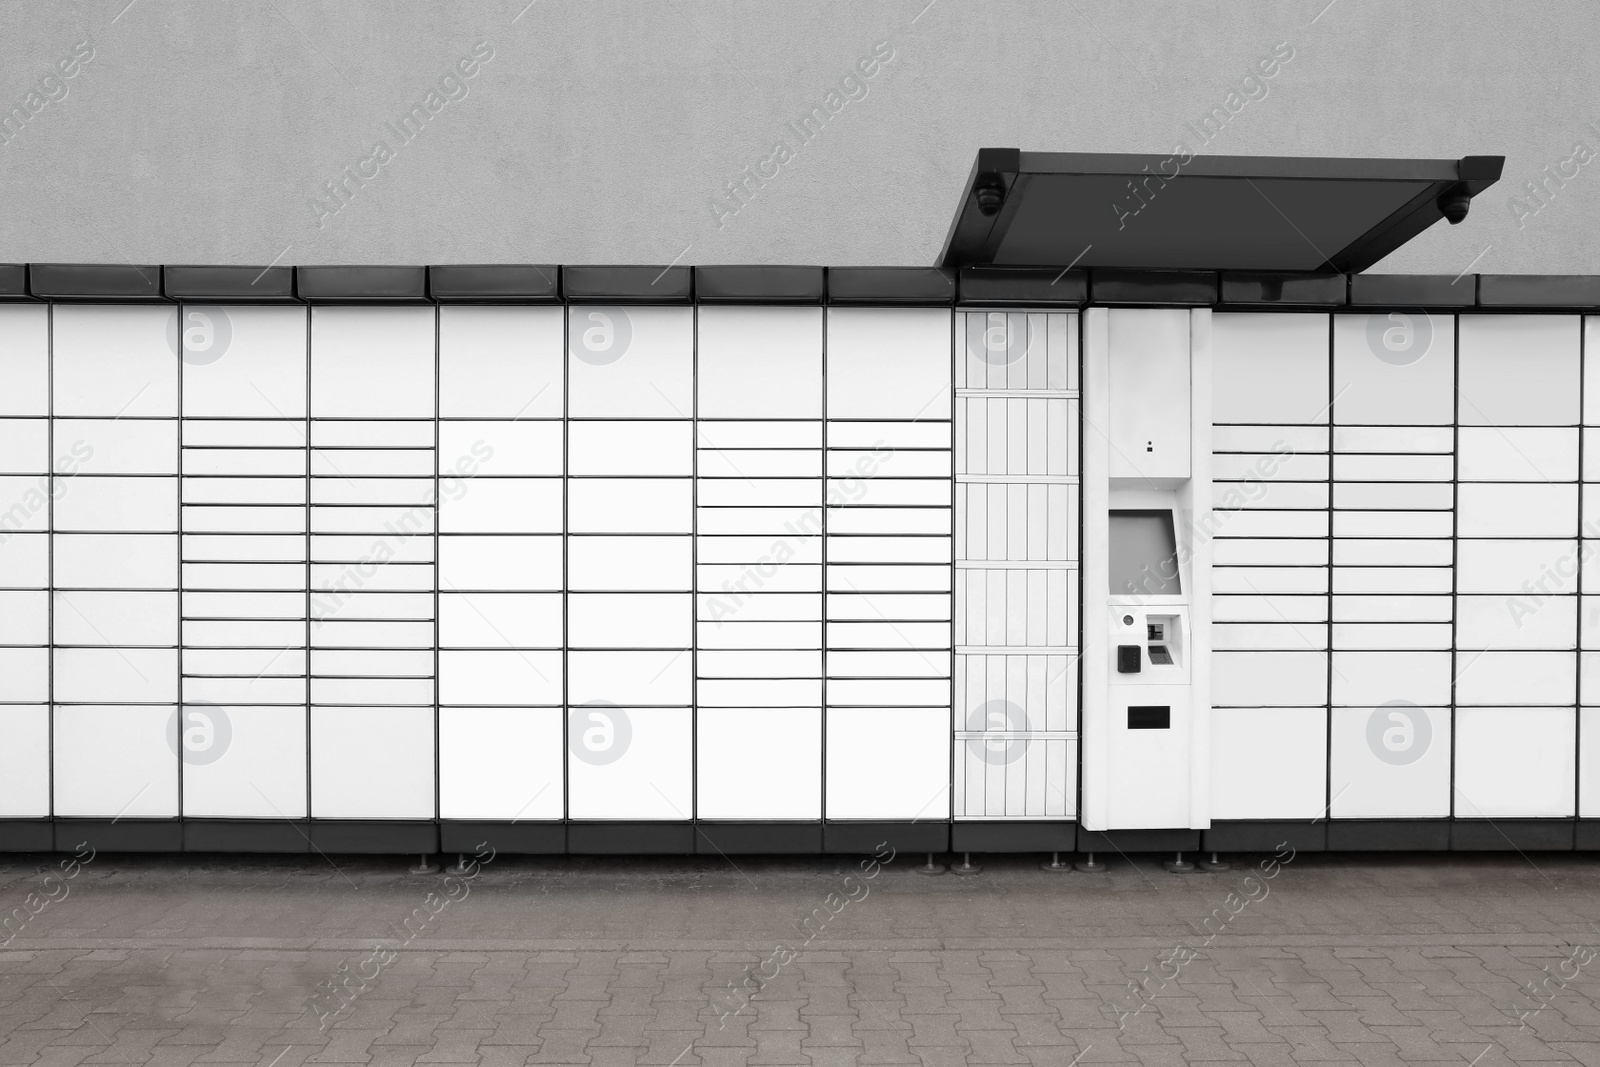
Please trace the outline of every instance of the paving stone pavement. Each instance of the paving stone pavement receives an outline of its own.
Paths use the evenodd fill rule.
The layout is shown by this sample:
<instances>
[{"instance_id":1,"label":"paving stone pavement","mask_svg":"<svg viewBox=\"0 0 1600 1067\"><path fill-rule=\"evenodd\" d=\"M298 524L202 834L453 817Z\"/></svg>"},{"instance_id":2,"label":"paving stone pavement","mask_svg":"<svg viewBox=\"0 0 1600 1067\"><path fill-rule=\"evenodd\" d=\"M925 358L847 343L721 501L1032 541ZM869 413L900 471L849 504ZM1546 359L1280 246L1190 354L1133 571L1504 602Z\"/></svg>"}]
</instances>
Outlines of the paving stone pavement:
<instances>
[{"instance_id":1,"label":"paving stone pavement","mask_svg":"<svg viewBox=\"0 0 1600 1067\"><path fill-rule=\"evenodd\" d=\"M97 857L63 879L59 857L0 857L0 913L11 919L0 954L0 1065L364 1064L815 1065L1339 1063L1600 1064L1599 865L1591 855L1461 855L1238 857L1231 872L1167 874L1149 857L1117 858L1105 874L1041 872L1034 857L990 858L979 876L921 877L908 856L875 867L852 858L707 860L494 858L469 878L409 875L403 859L382 857Z\"/></svg>"}]
</instances>

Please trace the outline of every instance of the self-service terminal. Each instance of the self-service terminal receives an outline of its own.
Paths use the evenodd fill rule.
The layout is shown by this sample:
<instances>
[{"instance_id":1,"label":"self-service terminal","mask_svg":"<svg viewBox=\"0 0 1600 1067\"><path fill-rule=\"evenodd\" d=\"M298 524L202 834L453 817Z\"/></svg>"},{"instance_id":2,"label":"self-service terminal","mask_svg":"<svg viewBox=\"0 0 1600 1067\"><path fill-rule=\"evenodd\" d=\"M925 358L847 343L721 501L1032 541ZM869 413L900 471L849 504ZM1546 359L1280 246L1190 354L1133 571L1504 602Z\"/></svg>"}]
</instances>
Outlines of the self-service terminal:
<instances>
[{"instance_id":1,"label":"self-service terminal","mask_svg":"<svg viewBox=\"0 0 1600 1067\"><path fill-rule=\"evenodd\" d=\"M1210 499L1209 311L1094 309L1086 313L1084 391L1084 828L1094 830L1197 828L1209 825L1209 539L1207 533Z\"/></svg>"}]
</instances>

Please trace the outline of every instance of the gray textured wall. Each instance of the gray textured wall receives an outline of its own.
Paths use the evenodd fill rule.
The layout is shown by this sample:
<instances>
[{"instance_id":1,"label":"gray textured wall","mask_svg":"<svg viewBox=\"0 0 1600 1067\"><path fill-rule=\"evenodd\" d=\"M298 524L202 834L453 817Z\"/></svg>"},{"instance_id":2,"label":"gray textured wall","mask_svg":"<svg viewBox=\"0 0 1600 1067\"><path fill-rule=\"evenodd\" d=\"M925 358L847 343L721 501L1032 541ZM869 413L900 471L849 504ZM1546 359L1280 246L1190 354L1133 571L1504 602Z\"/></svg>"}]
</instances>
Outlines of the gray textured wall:
<instances>
[{"instance_id":1,"label":"gray textured wall","mask_svg":"<svg viewBox=\"0 0 1600 1067\"><path fill-rule=\"evenodd\" d=\"M0 17L0 110L36 111L0 147L0 261L277 262L554 262L930 264L938 254L962 183L980 145L1043 150L1154 152L1197 141L1189 124L1222 100L1279 41L1293 45L1295 56L1204 150L1211 153L1450 157L1481 152L1508 156L1502 183L1479 198L1466 225L1431 230L1378 268L1404 272L1600 272L1600 161L1573 160L1575 141L1600 151L1600 5L1591 0L1285 0L1275 3L1054 0L1047 2L723 3L548 0L453 4L343 0L112 0L83 4L7 3ZM727 183L795 137L786 126L816 106L884 40L894 55L840 110L734 215L712 208ZM424 130L406 144L389 129L482 42L494 53L470 78L446 81ZM371 159L380 140L392 154L335 212L323 184ZM1547 166L1567 162L1565 184L1547 183L1547 203L1517 219L1507 201ZM87 39L94 56L68 79L43 81Z\"/></svg>"}]
</instances>

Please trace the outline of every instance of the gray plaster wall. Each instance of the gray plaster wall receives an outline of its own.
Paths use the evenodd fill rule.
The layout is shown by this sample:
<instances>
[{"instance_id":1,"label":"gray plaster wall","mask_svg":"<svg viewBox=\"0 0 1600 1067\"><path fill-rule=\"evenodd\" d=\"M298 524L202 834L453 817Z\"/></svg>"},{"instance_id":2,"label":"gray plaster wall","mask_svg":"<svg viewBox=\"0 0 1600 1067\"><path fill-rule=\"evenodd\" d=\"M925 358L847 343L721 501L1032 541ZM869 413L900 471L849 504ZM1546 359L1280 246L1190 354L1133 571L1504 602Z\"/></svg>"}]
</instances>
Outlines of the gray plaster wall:
<instances>
[{"instance_id":1,"label":"gray plaster wall","mask_svg":"<svg viewBox=\"0 0 1600 1067\"><path fill-rule=\"evenodd\" d=\"M932 264L976 150L987 145L1062 151L1169 153L1180 142L1201 153L1418 157L1505 154L1506 174L1459 227L1436 226L1377 268L1397 272L1600 273L1600 157L1600 68L1600 5L1591 0L1293 0L1254 2L892 0L884 3L516 0L464 4L338 0L133 0L73 4L8 2L0 7L0 113L16 109L0 148L0 261L318 263L550 262ZM1294 55L1204 144L1195 125L1285 41ZM789 158L747 183L743 200L728 200L727 187L782 145ZM808 141L789 126L816 108L829 117ZM408 141L392 129L416 104L427 119ZM1544 201L1512 199L1540 181Z\"/></svg>"}]
</instances>

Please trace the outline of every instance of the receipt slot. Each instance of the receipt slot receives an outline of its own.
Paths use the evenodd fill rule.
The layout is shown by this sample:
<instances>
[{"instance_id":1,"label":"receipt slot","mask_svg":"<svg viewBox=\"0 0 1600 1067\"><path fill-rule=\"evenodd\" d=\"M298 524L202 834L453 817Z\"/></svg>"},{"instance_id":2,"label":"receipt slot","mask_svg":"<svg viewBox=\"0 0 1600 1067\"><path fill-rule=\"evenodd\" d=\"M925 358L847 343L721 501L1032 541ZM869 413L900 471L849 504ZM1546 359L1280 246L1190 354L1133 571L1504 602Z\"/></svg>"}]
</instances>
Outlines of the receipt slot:
<instances>
[{"instance_id":1,"label":"receipt slot","mask_svg":"<svg viewBox=\"0 0 1600 1067\"><path fill-rule=\"evenodd\" d=\"M1084 436L1084 567L1083 826L1091 830L1173 830L1209 826L1209 722L1210 486L1209 311L1093 309L1085 313L1085 425L1104 429Z\"/></svg>"}]
</instances>

